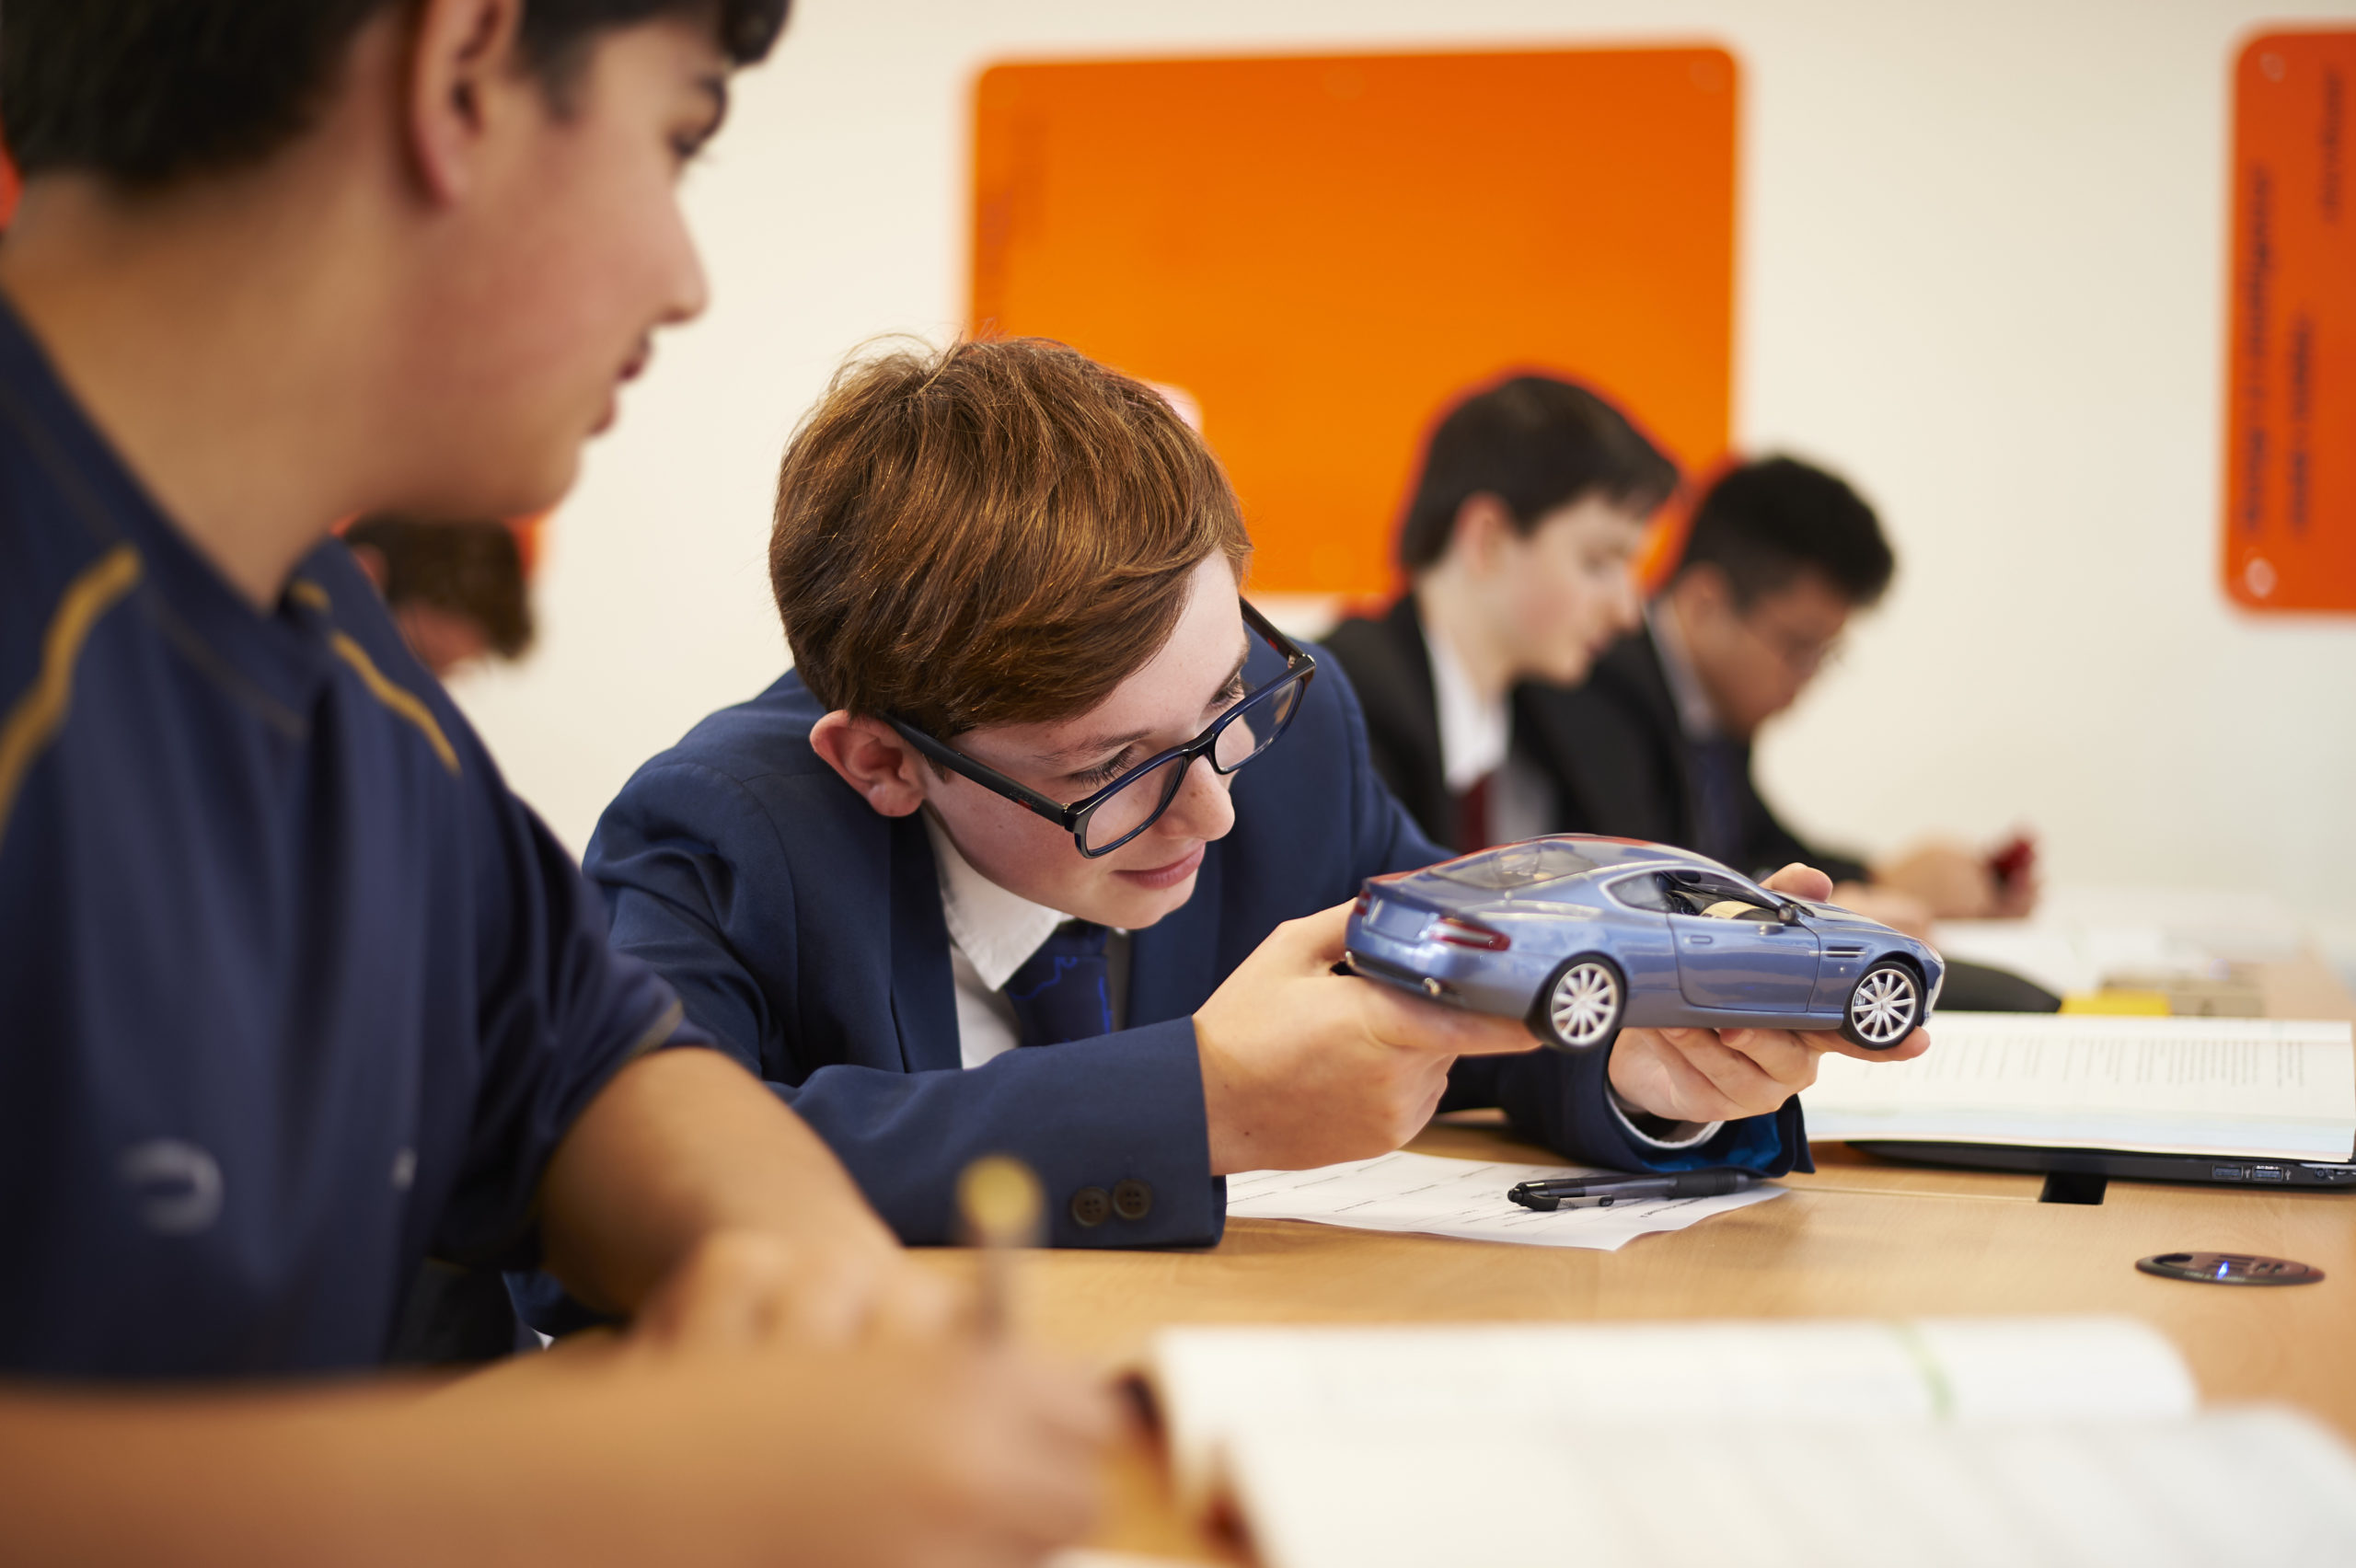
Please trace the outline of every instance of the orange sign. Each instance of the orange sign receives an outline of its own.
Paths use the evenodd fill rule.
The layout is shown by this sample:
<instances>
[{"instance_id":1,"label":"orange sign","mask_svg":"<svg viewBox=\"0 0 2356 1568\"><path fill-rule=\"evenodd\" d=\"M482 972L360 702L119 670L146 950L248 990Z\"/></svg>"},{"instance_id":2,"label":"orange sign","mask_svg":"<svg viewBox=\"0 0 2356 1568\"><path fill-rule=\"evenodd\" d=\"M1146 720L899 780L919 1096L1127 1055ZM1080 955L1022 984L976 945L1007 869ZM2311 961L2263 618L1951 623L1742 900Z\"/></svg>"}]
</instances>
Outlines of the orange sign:
<instances>
[{"instance_id":1,"label":"orange sign","mask_svg":"<svg viewBox=\"0 0 2356 1568\"><path fill-rule=\"evenodd\" d=\"M1729 432L1738 77L1724 50L1699 48L999 65L981 76L976 94L972 319L977 329L1052 337L1182 396L1234 478L1258 548L1253 581L1265 591L1380 594L1392 586L1392 541L1425 433L1448 399L1509 369L1539 369L1584 380L1621 403L1691 472L1724 452Z\"/></svg>"},{"instance_id":2,"label":"orange sign","mask_svg":"<svg viewBox=\"0 0 2356 1568\"><path fill-rule=\"evenodd\" d=\"M2351 94L2356 94L2356 31L2266 34L2245 45L2236 67L2228 437L2223 567L2227 593L2243 605L2263 610L2356 610L2356 144L2350 134Z\"/></svg>"}]
</instances>

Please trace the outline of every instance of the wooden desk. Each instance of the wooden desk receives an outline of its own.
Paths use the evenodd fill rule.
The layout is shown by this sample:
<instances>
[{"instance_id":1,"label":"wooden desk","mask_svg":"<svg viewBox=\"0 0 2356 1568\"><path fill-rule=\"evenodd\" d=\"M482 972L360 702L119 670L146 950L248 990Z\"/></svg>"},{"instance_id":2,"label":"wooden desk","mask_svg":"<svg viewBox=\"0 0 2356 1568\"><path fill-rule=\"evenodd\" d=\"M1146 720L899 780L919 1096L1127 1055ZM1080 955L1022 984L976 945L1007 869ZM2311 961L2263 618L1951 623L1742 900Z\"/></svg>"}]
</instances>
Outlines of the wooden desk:
<instances>
[{"instance_id":1,"label":"wooden desk","mask_svg":"<svg viewBox=\"0 0 2356 1568\"><path fill-rule=\"evenodd\" d=\"M1831 1145L1817 1146L1818 1172L1787 1178L1787 1196L1708 1219L1685 1231L1639 1238L1616 1253L1363 1232L1287 1221L1233 1220L1218 1249L1189 1252L1043 1251L1026 1260L1018 1289L1021 1320L1037 1341L1113 1369L1136 1366L1154 1329L1171 1323L1640 1319L2092 1312L2129 1313L2160 1327L2187 1356L2206 1399L2281 1401L2312 1411L2356 1442L2356 1193L2276 1193L2114 1182L2101 1205L2042 1205L2039 1177L1900 1167ZM1237 1550L1174 1514L1153 1448L1140 1440L1115 1457L1101 1546L1223 1562L1245 1561ZM2154 1278L2133 1269L2142 1256L2196 1249L2287 1256L2322 1268L2323 1283L2286 1288L2230 1288ZM1490 1115L1437 1123L1409 1147L1434 1155L1545 1161L1557 1157L1510 1141ZM2356 1004L2321 965L2283 965L2268 986L2282 1014L2356 1017ZM963 1270L971 1260L944 1252L939 1266Z\"/></svg>"}]
</instances>

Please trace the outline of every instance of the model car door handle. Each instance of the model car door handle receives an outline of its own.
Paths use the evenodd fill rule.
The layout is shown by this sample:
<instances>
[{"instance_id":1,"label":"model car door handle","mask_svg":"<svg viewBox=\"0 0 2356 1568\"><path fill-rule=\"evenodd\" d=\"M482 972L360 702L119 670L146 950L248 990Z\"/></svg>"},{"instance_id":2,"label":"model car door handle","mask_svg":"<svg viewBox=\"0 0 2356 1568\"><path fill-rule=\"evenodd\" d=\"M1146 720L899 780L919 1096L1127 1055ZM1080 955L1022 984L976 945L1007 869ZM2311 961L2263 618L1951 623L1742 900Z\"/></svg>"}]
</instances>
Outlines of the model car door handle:
<instances>
[{"instance_id":1,"label":"model car door handle","mask_svg":"<svg viewBox=\"0 0 2356 1568\"><path fill-rule=\"evenodd\" d=\"M1699 946L1707 945L1713 945L1715 938L1707 935L1689 935L1687 939L1688 945Z\"/></svg>"}]
</instances>

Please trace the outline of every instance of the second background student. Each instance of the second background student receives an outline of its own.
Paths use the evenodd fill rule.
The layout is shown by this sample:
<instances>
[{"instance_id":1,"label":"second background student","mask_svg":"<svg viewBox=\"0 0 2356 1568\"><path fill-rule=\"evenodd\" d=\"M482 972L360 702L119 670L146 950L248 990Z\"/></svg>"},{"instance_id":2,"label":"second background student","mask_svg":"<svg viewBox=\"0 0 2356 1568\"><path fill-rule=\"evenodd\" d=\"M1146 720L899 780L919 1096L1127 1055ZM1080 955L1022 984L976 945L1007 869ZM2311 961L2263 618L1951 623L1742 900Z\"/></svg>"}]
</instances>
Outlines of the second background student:
<instances>
[{"instance_id":1,"label":"second background student","mask_svg":"<svg viewBox=\"0 0 2356 1568\"><path fill-rule=\"evenodd\" d=\"M904 1239L949 1239L954 1175L976 1154L1014 1152L1041 1172L1057 1245L1206 1245L1220 1235L1225 1173L1368 1157L1397 1147L1443 1103L1503 1104L1524 1132L1578 1159L1617 1167L1807 1164L1796 1099L1837 1034L1625 1031L1611 1052L1575 1060L1538 1052L1520 1022L1455 1012L1333 973L1350 900L1366 876L1441 859L1375 775L1350 686L1254 617L1237 596L1248 544L1231 490L1206 448L1153 392L1055 344L1008 341L886 358L848 372L791 445L780 476L770 568L796 668L756 699L714 715L635 776L599 824L587 862L612 902L615 941L666 975L694 1017L776 1087L835 1148ZM1824 878L1795 870L1784 890L1821 897Z\"/></svg>"},{"instance_id":2,"label":"second background student","mask_svg":"<svg viewBox=\"0 0 2356 1568\"><path fill-rule=\"evenodd\" d=\"M1983 858L1934 839L1875 863L1806 843L1785 827L1752 783L1751 742L1761 724L1790 707L1831 654L1853 614L1878 601L1895 564L1874 512L1839 478L1784 457L1738 467L1701 502L1678 571L1650 606L1640 600L1633 563L1650 516L1677 487L1677 468L1615 405L1585 386L1543 375L1519 375L1465 395L1435 427L1402 528L1398 553L1410 587L1381 617L1345 620L1328 640L1365 702L1374 762L1427 834L1461 850L1549 832L1598 832L1679 844L1754 875L1799 860L1834 876L1836 901L1926 937L1933 918L2024 913L2034 893L2027 879L2001 886ZM1981 1006L2046 1006L2052 999L2004 984L1981 996L1982 973L1969 966L1953 979Z\"/></svg>"}]
</instances>

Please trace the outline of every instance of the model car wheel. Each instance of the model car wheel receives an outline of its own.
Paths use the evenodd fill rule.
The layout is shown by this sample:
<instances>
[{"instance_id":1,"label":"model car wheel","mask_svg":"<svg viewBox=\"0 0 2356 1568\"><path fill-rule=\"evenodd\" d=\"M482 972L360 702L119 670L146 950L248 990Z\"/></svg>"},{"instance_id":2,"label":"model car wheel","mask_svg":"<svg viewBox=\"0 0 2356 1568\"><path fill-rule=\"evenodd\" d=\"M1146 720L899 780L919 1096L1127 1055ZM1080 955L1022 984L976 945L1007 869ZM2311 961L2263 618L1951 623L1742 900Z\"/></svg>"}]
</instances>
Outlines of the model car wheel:
<instances>
[{"instance_id":1,"label":"model car wheel","mask_svg":"<svg viewBox=\"0 0 2356 1568\"><path fill-rule=\"evenodd\" d=\"M1558 967L1541 992L1530 1022L1542 1040L1563 1051L1582 1053L1609 1043L1617 1034L1625 1008L1626 986L1620 969L1610 958L1590 952L1573 957Z\"/></svg>"},{"instance_id":2,"label":"model car wheel","mask_svg":"<svg viewBox=\"0 0 2356 1568\"><path fill-rule=\"evenodd\" d=\"M1872 965L1853 988L1840 1032L1852 1043L1870 1050L1886 1050L1901 1043L1914 1030L1922 1019L1923 988L1920 975L1903 961L1887 958Z\"/></svg>"}]
</instances>

